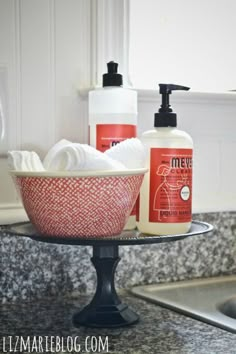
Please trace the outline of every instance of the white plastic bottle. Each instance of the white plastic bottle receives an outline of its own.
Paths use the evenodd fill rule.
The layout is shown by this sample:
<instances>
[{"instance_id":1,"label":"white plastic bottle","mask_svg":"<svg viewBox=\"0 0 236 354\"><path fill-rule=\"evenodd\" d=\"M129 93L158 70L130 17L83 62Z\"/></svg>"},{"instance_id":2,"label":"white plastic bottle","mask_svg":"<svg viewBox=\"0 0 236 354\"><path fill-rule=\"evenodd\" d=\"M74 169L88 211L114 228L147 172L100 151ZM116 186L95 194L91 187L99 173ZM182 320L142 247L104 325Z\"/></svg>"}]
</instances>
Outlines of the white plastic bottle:
<instances>
[{"instance_id":1,"label":"white plastic bottle","mask_svg":"<svg viewBox=\"0 0 236 354\"><path fill-rule=\"evenodd\" d=\"M123 83L122 75L117 72L118 64L112 61L108 63L107 62L108 72L103 75L103 87L93 90L89 92L89 143L98 150L103 152L120 142L126 139L138 136L137 135L137 92L131 89L121 87ZM124 229L132 229L136 227L136 209L134 208L128 221Z\"/></svg>"},{"instance_id":2,"label":"white plastic bottle","mask_svg":"<svg viewBox=\"0 0 236 354\"><path fill-rule=\"evenodd\" d=\"M168 84L160 84L160 92L162 95L162 104L159 110L155 115L154 129L143 133L141 140L148 148L148 152L147 166L150 170L146 174L141 188L137 213L137 226L140 231L147 234L155 235L178 234L188 232L191 226L192 214L192 162L193 142L191 137L187 133L176 128L177 124L176 114L171 110L169 102L169 95L174 90L188 90L189 88L183 86Z\"/></svg>"}]
</instances>

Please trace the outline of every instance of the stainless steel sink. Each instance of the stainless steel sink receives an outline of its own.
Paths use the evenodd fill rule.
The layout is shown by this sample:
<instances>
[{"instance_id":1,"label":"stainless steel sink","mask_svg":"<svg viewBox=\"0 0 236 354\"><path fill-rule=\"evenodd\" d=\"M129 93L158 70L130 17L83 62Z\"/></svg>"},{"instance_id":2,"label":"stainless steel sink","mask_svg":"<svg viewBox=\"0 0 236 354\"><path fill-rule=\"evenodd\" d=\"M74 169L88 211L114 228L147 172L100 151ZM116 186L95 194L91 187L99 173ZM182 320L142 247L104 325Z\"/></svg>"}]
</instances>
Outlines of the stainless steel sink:
<instances>
[{"instance_id":1,"label":"stainless steel sink","mask_svg":"<svg viewBox=\"0 0 236 354\"><path fill-rule=\"evenodd\" d=\"M236 334L236 276L223 276L213 278L199 279L162 284L141 286L134 287L131 291L136 296L146 299L163 306L167 307L176 311L182 313L227 330Z\"/></svg>"},{"instance_id":2,"label":"stainless steel sink","mask_svg":"<svg viewBox=\"0 0 236 354\"><path fill-rule=\"evenodd\" d=\"M219 311L225 315L230 317L236 320L236 296L233 297L225 301L221 304L218 307Z\"/></svg>"}]
</instances>

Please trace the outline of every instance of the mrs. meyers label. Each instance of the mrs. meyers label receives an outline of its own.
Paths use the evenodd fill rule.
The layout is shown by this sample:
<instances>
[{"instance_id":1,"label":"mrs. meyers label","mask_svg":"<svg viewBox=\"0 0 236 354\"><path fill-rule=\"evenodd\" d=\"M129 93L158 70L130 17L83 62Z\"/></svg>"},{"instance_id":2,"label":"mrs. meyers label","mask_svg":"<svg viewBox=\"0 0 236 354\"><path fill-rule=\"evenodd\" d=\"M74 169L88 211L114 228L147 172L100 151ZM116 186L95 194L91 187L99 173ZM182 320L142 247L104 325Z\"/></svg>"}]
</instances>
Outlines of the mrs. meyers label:
<instances>
[{"instance_id":1,"label":"mrs. meyers label","mask_svg":"<svg viewBox=\"0 0 236 354\"><path fill-rule=\"evenodd\" d=\"M106 151L108 149L124 140L131 138L136 137L136 129L137 131L136 125L122 124L97 124L96 127L96 149L97 149L102 152Z\"/></svg>"},{"instance_id":2,"label":"mrs. meyers label","mask_svg":"<svg viewBox=\"0 0 236 354\"><path fill-rule=\"evenodd\" d=\"M182 223L191 221L192 177L192 149L155 148L151 148L150 155L150 183L149 222L170 223Z\"/></svg>"}]
</instances>

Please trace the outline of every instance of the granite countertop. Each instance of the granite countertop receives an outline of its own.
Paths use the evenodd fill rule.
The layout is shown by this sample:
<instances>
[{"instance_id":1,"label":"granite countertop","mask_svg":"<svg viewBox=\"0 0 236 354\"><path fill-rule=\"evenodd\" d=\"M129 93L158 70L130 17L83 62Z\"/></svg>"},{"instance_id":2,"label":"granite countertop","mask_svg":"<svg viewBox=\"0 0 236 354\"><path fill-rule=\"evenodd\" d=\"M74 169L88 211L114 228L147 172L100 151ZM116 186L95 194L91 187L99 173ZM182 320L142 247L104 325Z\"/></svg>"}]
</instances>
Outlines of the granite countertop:
<instances>
[{"instance_id":1,"label":"granite countertop","mask_svg":"<svg viewBox=\"0 0 236 354\"><path fill-rule=\"evenodd\" d=\"M236 212L195 214L193 219L208 222L214 226L213 233L191 237L180 241L146 245L135 245L118 247L121 260L117 267L115 284L117 289L126 289L136 285L159 283L232 274L236 274ZM26 301L31 298L38 299L56 295L60 292L64 296L73 293L91 293L95 290L96 278L95 270L90 260L92 253L92 247L49 244L34 241L28 238L8 234L0 229L0 273L0 303L9 303L21 301Z\"/></svg>"},{"instance_id":2,"label":"granite countertop","mask_svg":"<svg viewBox=\"0 0 236 354\"><path fill-rule=\"evenodd\" d=\"M140 321L138 324L117 329L98 329L81 327L77 328L74 327L71 320L73 314L80 308L90 301L90 296L81 295L70 297L52 298L37 300L29 302L23 301L18 303L6 304L1 306L0 334L1 335L0 350L2 354L6 349L3 348L3 337L7 339L11 336L21 336L34 338L32 336L59 336L65 338L69 336L78 336L81 347L80 352L86 352L85 343L86 338L91 338L95 336L107 344L105 352L100 347L100 351L96 350L97 353L130 354L173 354L178 353L187 354L215 354L230 353L235 354L236 335L212 326L169 310L148 302L129 295L126 291L121 291L120 295L123 301L140 314Z\"/></svg>"},{"instance_id":3,"label":"granite countertop","mask_svg":"<svg viewBox=\"0 0 236 354\"><path fill-rule=\"evenodd\" d=\"M121 260L117 268L115 283L122 299L141 316L140 322L135 325L118 329L111 329L75 328L72 323L72 315L89 303L96 286L96 274L90 260L92 252L91 247L82 247L48 244L9 234L0 225L0 353L9 353L11 348L7 352L6 347L10 338L14 342L18 336L33 338L35 336L73 338L78 337L81 345L81 353L106 352L117 354L173 354L177 353L190 354L235 354L236 335L137 298L122 289L128 289L135 285L153 284L196 278L201 278L231 274L236 274L236 212L225 212L194 215L194 219L209 222L215 227L213 233L175 242L155 245L129 246L120 247L120 254ZM108 338L108 351L85 350L85 340L94 336L99 339ZM18 353L29 352L14 350Z\"/></svg>"}]
</instances>

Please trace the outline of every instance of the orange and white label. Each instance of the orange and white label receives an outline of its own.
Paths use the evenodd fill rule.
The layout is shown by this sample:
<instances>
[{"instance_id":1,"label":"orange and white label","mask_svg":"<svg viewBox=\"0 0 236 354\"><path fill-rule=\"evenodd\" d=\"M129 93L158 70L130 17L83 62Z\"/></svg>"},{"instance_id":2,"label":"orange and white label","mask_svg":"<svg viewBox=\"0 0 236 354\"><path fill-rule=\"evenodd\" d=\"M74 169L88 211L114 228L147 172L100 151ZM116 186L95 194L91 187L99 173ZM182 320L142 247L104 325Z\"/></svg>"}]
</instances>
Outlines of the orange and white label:
<instances>
[{"instance_id":1,"label":"orange and white label","mask_svg":"<svg viewBox=\"0 0 236 354\"><path fill-rule=\"evenodd\" d=\"M136 125L120 124L100 124L96 125L96 149L97 149L102 152L106 151L108 149L124 140L137 136L137 130Z\"/></svg>"},{"instance_id":2,"label":"orange and white label","mask_svg":"<svg viewBox=\"0 0 236 354\"><path fill-rule=\"evenodd\" d=\"M169 223L190 222L192 213L192 202L192 149L155 148L151 148L150 155L150 184L149 217L149 222Z\"/></svg>"},{"instance_id":3,"label":"orange and white label","mask_svg":"<svg viewBox=\"0 0 236 354\"><path fill-rule=\"evenodd\" d=\"M96 127L96 149L102 152L103 152L115 145L127 139L132 138L137 136L137 129L136 125L120 124L97 124ZM133 209L130 215L136 215L136 205L134 205Z\"/></svg>"}]
</instances>

